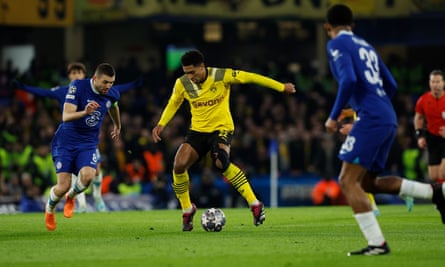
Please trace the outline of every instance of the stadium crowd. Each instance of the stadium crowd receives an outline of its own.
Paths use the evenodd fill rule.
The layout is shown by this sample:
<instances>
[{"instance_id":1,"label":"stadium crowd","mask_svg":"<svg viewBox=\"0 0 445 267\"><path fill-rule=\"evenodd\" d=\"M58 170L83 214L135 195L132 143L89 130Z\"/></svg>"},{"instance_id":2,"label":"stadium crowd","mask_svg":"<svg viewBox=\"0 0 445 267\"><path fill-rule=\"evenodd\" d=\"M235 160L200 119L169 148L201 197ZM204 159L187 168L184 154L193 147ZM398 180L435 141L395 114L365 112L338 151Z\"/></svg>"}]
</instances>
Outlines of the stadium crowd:
<instances>
[{"instance_id":1,"label":"stadium crowd","mask_svg":"<svg viewBox=\"0 0 445 267\"><path fill-rule=\"evenodd\" d=\"M250 61L247 65L231 67L248 69L282 81L288 81L296 84L297 92L293 97L286 98L278 93L265 92L251 85L234 86L232 93L232 109L236 130L232 144L233 160L247 172L250 178L270 174L269 143L272 139L277 140L280 175L298 178L308 173L324 177L336 177L339 169L339 162L336 155L343 136L339 135L331 136L326 134L323 124L335 98L336 86L331 77L319 77L317 69L308 64L266 62L262 65ZM168 99L175 78L183 73L181 69L174 73L167 73L161 67L143 71L132 58L127 64L116 65L117 75L116 84L123 83L142 77L144 81L143 86L124 93L119 103L122 121L122 142L115 146L108 134L112 125L107 117L100 135L100 146L104 176L103 193L130 195L148 194L153 196L154 207L165 208L172 197L171 182L171 166L176 150L188 128L189 118L187 105L183 105L163 133L163 142L155 144L151 139L151 131ZM58 104L54 101L33 96L13 86L15 79L27 84L47 88L67 83L65 65L47 66L37 57L25 73L20 74L9 64L0 73L0 203L20 203L22 211L34 211L41 210L32 200L43 197L56 178L50 151L51 140L61 117ZM414 104L419 94L427 90L427 71L417 67L411 68L397 60L390 59L388 64L399 85L399 91L393 102L398 115L399 127L398 136L388 161L387 172L397 173L411 179L426 179L424 154L416 148L412 118L414 111ZM198 169L191 168L191 173L199 176ZM210 164L205 161L199 164Z\"/></svg>"}]
</instances>

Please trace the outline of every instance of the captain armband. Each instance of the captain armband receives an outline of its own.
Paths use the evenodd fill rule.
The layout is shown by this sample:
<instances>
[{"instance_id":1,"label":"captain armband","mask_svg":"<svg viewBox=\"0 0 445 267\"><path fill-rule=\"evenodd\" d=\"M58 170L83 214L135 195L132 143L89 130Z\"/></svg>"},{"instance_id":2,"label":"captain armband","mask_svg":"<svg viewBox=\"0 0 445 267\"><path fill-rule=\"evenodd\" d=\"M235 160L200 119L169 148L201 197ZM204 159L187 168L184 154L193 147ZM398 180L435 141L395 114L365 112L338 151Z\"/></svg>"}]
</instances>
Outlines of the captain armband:
<instances>
[{"instance_id":1,"label":"captain armband","mask_svg":"<svg viewBox=\"0 0 445 267\"><path fill-rule=\"evenodd\" d=\"M426 137L426 130L424 129L416 129L415 132L417 138L424 137Z\"/></svg>"},{"instance_id":2,"label":"captain armband","mask_svg":"<svg viewBox=\"0 0 445 267\"><path fill-rule=\"evenodd\" d=\"M115 107L118 107L118 101L117 101L113 103L114 108Z\"/></svg>"}]
</instances>

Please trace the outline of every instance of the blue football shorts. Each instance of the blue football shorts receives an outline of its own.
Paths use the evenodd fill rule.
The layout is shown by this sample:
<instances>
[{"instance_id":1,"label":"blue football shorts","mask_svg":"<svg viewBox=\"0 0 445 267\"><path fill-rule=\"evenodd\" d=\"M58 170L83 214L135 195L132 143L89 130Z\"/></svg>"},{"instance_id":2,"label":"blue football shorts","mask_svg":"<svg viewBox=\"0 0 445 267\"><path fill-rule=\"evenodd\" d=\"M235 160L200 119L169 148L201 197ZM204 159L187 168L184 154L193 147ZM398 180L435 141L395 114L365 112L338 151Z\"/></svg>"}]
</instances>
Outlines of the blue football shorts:
<instances>
[{"instance_id":1,"label":"blue football shorts","mask_svg":"<svg viewBox=\"0 0 445 267\"><path fill-rule=\"evenodd\" d=\"M388 156L397 133L397 126L393 125L385 125L379 126L366 124L359 120L354 126L339 150L339 158L343 161L364 166L369 171L375 173L379 173L384 170Z\"/></svg>"},{"instance_id":2,"label":"blue football shorts","mask_svg":"<svg viewBox=\"0 0 445 267\"><path fill-rule=\"evenodd\" d=\"M97 168L98 160L95 147L89 148L71 148L60 146L54 146L52 149L53 160L56 171L56 173L65 172L76 174L79 173L80 169L84 167L89 166L95 169Z\"/></svg>"}]
</instances>

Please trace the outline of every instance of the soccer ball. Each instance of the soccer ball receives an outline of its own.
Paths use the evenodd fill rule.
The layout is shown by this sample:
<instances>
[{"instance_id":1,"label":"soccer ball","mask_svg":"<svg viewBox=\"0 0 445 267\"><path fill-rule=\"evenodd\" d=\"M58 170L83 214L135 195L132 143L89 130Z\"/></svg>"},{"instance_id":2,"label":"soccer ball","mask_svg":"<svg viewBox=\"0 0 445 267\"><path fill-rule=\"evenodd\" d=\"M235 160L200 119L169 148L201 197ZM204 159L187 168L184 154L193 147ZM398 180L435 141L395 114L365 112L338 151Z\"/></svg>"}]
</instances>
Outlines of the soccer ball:
<instances>
[{"instance_id":1,"label":"soccer ball","mask_svg":"<svg viewBox=\"0 0 445 267\"><path fill-rule=\"evenodd\" d=\"M224 213L221 209L217 208L210 208L203 213L201 217L201 224L204 229L209 232L220 232L223 228L226 222L226 218Z\"/></svg>"}]
</instances>

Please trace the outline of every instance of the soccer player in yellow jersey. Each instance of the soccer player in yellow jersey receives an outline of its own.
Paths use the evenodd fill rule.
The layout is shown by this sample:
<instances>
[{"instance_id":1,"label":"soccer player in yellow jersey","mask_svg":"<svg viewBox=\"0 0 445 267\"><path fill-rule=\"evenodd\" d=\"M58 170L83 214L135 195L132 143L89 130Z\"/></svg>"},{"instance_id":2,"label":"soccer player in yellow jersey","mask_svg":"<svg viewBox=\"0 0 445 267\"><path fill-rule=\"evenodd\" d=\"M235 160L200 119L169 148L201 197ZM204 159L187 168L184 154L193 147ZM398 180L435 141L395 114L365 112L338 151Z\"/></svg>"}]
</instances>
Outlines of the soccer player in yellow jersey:
<instances>
[{"instance_id":1,"label":"soccer player in yellow jersey","mask_svg":"<svg viewBox=\"0 0 445 267\"><path fill-rule=\"evenodd\" d=\"M184 75L176 80L173 91L157 125L152 129L153 142L161 142L161 134L164 128L172 118L185 98L190 105L191 115L191 124L184 143L179 147L174 160L173 173L173 189L180 203L183 213L183 231L191 231L193 227L193 217L197 209L190 199L189 190L189 180L188 169L210 151L211 156L214 167L222 173L236 190L240 193L250 206L253 215L255 227L262 224L265 218L264 204L257 199L247 179L246 175L240 168L230 161L230 148L234 127L229 105L230 92L231 84L239 84L252 83L290 94L295 93L295 86L290 83L282 83L261 75L244 71L227 68L214 68L205 66L203 54L197 50L190 50L182 55L181 62Z\"/></svg>"}]
</instances>

